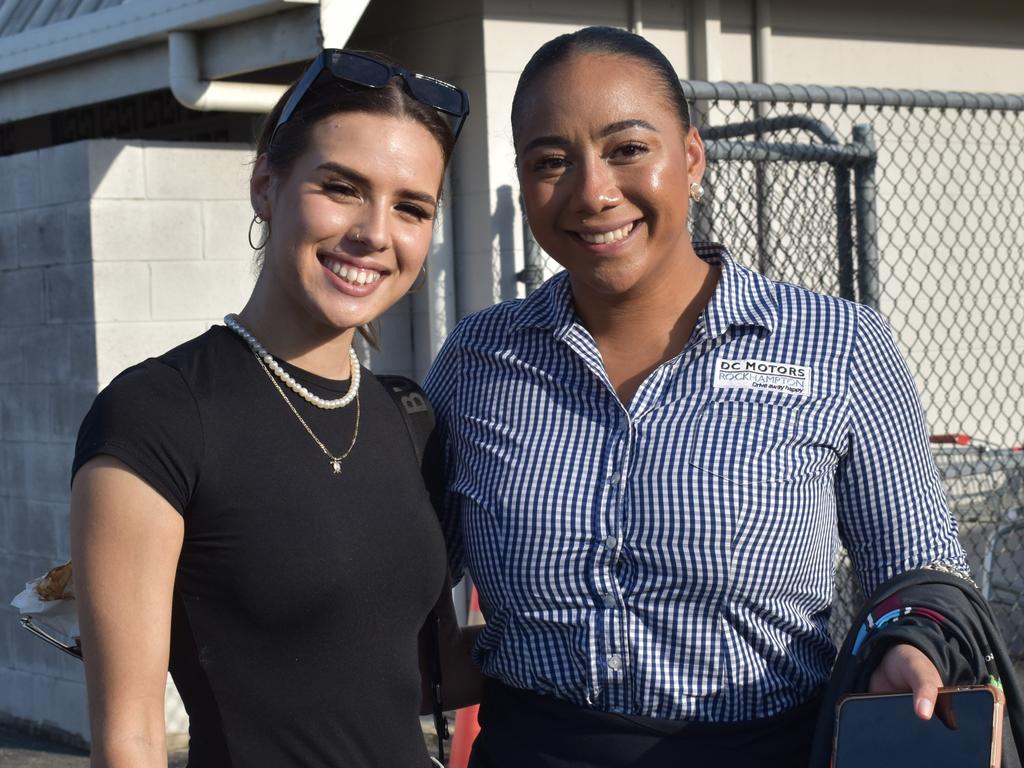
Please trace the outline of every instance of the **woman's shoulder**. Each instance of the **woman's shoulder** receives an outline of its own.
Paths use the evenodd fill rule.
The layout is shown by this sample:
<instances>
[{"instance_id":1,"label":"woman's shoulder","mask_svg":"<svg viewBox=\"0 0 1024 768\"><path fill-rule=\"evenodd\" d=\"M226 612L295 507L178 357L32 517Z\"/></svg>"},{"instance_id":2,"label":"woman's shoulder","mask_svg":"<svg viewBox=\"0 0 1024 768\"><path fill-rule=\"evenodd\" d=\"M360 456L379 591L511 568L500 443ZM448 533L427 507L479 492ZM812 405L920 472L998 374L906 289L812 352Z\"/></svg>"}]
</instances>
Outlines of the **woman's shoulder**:
<instances>
[{"instance_id":1,"label":"woman's shoulder","mask_svg":"<svg viewBox=\"0 0 1024 768\"><path fill-rule=\"evenodd\" d=\"M448 335L424 380L423 387L437 410L443 411L445 402L451 398L461 385L466 367L475 365L474 361L492 357L509 347L513 331L523 304L522 300L505 301L473 313L460 320Z\"/></svg>"},{"instance_id":2,"label":"woman's shoulder","mask_svg":"<svg viewBox=\"0 0 1024 768\"><path fill-rule=\"evenodd\" d=\"M803 308L818 307L846 315L856 314L859 305L854 301L837 296L823 291L817 290L794 283L778 280L771 281L778 303L784 307Z\"/></svg>"},{"instance_id":3,"label":"woman's shoulder","mask_svg":"<svg viewBox=\"0 0 1024 768\"><path fill-rule=\"evenodd\" d=\"M223 362L225 358L249 354L248 349L232 331L224 326L214 325L203 333L180 344L152 359L155 363L164 365L178 370L183 374L197 373L205 369L220 367L217 362Z\"/></svg>"},{"instance_id":4,"label":"woman's shoulder","mask_svg":"<svg viewBox=\"0 0 1024 768\"><path fill-rule=\"evenodd\" d=\"M112 456L128 466L159 492L179 511L184 511L193 492L204 448L204 432L195 390L196 382L202 380L203 360L223 351L218 329L214 328L160 355L142 361L124 370L98 393L79 428L72 470L72 476L91 459L101 454Z\"/></svg>"},{"instance_id":5,"label":"woman's shoulder","mask_svg":"<svg viewBox=\"0 0 1024 768\"><path fill-rule=\"evenodd\" d=\"M154 420L164 421L195 417L197 394L207 389L207 382L224 368L223 362L226 356L238 352L232 347L238 347L225 329L215 326L201 334L159 355L145 359L123 370L98 392L87 419L102 416L104 421L150 423Z\"/></svg>"},{"instance_id":6,"label":"woman's shoulder","mask_svg":"<svg viewBox=\"0 0 1024 768\"><path fill-rule=\"evenodd\" d=\"M504 301L469 314L458 322L449 337L452 343L463 345L474 345L484 341L492 341L505 335L514 329L524 303L522 298Z\"/></svg>"},{"instance_id":7,"label":"woman's shoulder","mask_svg":"<svg viewBox=\"0 0 1024 768\"><path fill-rule=\"evenodd\" d=\"M884 308L877 308L855 301L831 295L788 283L774 282L777 305L778 326L787 337L798 339L800 344L813 347L818 355L829 356L847 361L861 357L895 360L898 355L894 332L884 314Z\"/></svg>"},{"instance_id":8,"label":"woman's shoulder","mask_svg":"<svg viewBox=\"0 0 1024 768\"><path fill-rule=\"evenodd\" d=\"M120 391L126 389L150 386L163 382L174 382L187 389L191 389L198 380L222 367L225 356L236 355L241 347L231 336L231 332L221 326L213 326L205 332L158 355L143 360L125 369L112 379L104 390Z\"/></svg>"},{"instance_id":9,"label":"woman's shoulder","mask_svg":"<svg viewBox=\"0 0 1024 768\"><path fill-rule=\"evenodd\" d=\"M777 307L783 319L797 321L806 333L809 320L812 326L819 326L827 332L834 333L838 326L848 328L851 333L856 333L858 327L865 323L873 326L886 323L879 311L865 304L852 300L784 281L772 281Z\"/></svg>"},{"instance_id":10,"label":"woman's shoulder","mask_svg":"<svg viewBox=\"0 0 1024 768\"><path fill-rule=\"evenodd\" d=\"M564 320L567 312L571 309L566 272L562 272L549 279L525 298L505 300L466 316L457 325L452 335L465 343L484 341L491 342L527 328L551 327Z\"/></svg>"}]
</instances>

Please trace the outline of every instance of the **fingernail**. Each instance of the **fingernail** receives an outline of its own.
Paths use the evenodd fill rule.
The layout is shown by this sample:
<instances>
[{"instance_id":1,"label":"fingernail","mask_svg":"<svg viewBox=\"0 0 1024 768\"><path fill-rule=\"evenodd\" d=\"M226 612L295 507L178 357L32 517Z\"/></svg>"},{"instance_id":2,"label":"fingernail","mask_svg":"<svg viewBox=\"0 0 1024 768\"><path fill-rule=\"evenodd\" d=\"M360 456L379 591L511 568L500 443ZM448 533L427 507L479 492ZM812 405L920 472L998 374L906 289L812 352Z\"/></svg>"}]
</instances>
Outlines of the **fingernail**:
<instances>
[{"instance_id":1,"label":"fingernail","mask_svg":"<svg viewBox=\"0 0 1024 768\"><path fill-rule=\"evenodd\" d=\"M933 713L933 704L928 698L920 698L917 703L917 712L922 719L930 719Z\"/></svg>"}]
</instances>

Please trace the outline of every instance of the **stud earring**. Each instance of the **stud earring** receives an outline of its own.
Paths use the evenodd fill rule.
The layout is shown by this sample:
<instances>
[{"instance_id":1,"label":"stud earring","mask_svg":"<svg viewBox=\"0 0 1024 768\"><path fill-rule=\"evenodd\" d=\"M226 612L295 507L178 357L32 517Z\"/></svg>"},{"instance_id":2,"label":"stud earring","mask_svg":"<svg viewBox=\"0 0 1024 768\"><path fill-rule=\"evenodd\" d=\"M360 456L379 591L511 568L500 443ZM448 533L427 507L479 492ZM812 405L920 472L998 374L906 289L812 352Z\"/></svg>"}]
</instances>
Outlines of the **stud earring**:
<instances>
[{"instance_id":1,"label":"stud earring","mask_svg":"<svg viewBox=\"0 0 1024 768\"><path fill-rule=\"evenodd\" d=\"M704 188L699 182L693 181L689 187L689 198L695 203L699 203L702 199L704 195Z\"/></svg>"}]
</instances>

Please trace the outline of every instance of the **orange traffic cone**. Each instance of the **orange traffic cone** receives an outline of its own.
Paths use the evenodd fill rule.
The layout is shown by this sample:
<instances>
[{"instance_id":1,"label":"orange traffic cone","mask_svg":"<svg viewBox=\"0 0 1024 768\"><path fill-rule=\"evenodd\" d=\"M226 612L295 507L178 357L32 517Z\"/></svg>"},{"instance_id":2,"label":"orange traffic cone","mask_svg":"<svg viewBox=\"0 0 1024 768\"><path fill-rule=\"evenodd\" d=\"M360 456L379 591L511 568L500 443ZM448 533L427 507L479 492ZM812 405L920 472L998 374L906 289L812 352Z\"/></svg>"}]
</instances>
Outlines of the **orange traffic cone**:
<instances>
[{"instance_id":1,"label":"orange traffic cone","mask_svg":"<svg viewBox=\"0 0 1024 768\"><path fill-rule=\"evenodd\" d=\"M457 710L448 768L468 768L469 760L473 744L480 730L478 719L478 704ZM474 585L471 591L470 607L467 619L469 625L483 624L484 620L479 606L479 600L476 588Z\"/></svg>"}]
</instances>

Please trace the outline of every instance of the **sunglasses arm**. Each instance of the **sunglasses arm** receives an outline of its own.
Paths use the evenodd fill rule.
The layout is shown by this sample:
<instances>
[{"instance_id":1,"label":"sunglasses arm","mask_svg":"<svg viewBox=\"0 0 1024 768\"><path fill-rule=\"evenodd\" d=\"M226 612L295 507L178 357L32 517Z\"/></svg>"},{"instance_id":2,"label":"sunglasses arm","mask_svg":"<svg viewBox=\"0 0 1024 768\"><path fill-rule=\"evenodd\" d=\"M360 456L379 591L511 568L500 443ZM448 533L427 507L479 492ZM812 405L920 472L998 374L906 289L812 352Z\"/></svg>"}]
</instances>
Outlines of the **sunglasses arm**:
<instances>
[{"instance_id":1,"label":"sunglasses arm","mask_svg":"<svg viewBox=\"0 0 1024 768\"><path fill-rule=\"evenodd\" d=\"M278 119L269 143L272 144L278 130L285 123L289 120L301 100L325 67L325 52L321 52L313 63L307 69L302 78L293 90Z\"/></svg>"}]
</instances>

